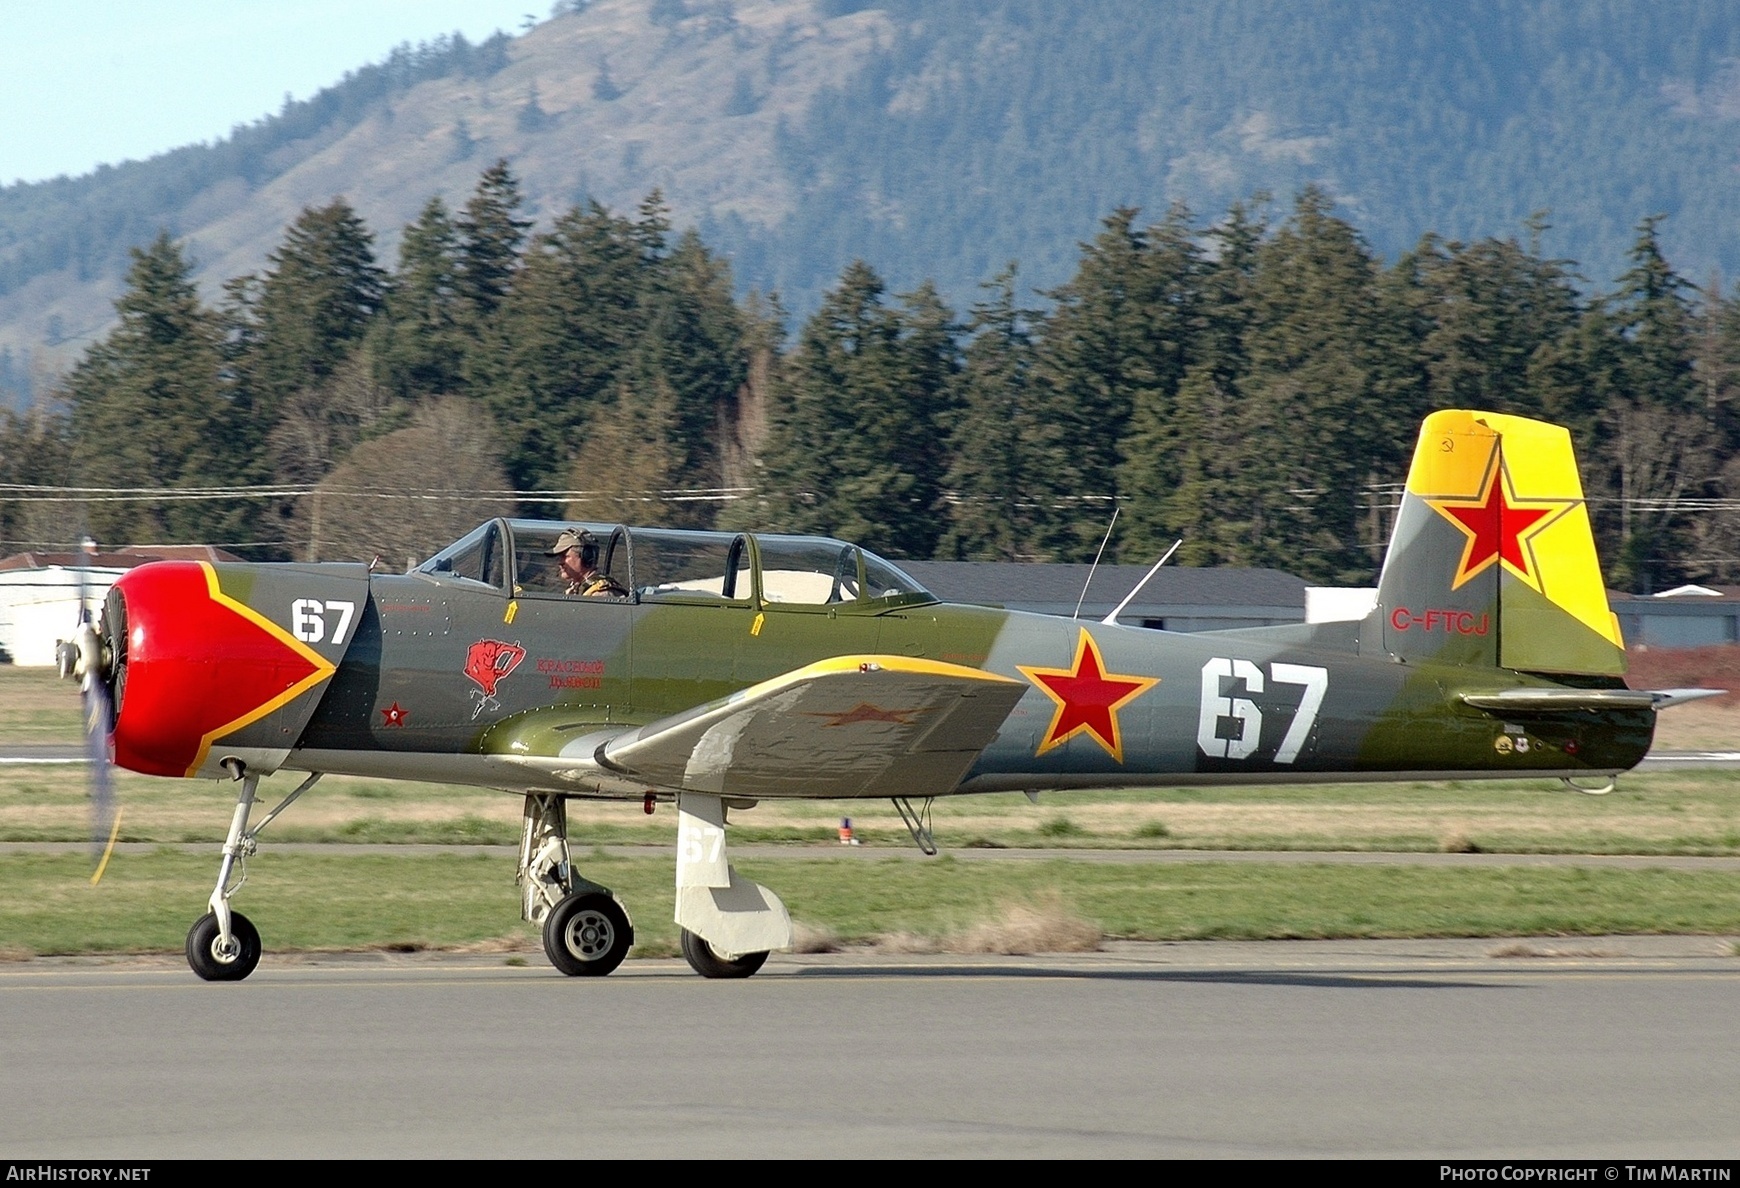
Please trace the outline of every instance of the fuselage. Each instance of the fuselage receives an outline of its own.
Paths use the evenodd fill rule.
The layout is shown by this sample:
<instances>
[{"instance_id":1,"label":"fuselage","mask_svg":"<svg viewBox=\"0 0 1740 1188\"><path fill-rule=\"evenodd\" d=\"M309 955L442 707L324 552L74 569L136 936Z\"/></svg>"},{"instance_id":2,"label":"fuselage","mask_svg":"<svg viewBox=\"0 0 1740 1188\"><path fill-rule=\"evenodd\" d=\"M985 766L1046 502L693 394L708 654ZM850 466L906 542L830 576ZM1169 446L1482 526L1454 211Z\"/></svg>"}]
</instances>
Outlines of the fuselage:
<instances>
[{"instance_id":1,"label":"fuselage","mask_svg":"<svg viewBox=\"0 0 1740 1188\"><path fill-rule=\"evenodd\" d=\"M256 770L290 769L462 782L507 789L638 797L653 789L602 774L593 757L610 736L687 713L816 662L842 656L919 658L993 672L1027 689L954 791L977 791L1435 776L1606 775L1633 767L1651 742L1653 710L1583 708L1511 719L1464 703L1462 695L1557 685L1549 678L1480 665L1402 659L1386 649L1382 624L1336 624L1183 634L937 602L888 563L836 540L614 529L627 598L578 598L550 580L540 560L556 525L497 520L408 575L369 574L360 566L155 564L119 581L110 616L118 626L116 760L151 774L217 775L234 759ZM869 700L829 717L832 728L909 720L914 708ZM1453 619L1418 630L1479 630Z\"/></svg>"},{"instance_id":2,"label":"fuselage","mask_svg":"<svg viewBox=\"0 0 1740 1188\"><path fill-rule=\"evenodd\" d=\"M371 773L393 754L559 752L564 741L654 722L833 656L892 654L956 663L1023 680L1031 686L961 786L961 791L1309 780L1343 777L1608 773L1631 768L1648 749L1654 714L1577 712L1511 724L1459 704L1456 693L1549 683L1500 670L1398 663L1386 655L1361 655L1352 629L1333 647L1294 629L1192 635L1069 620L993 608L933 603L871 613L805 607L689 604L640 606L594 600L520 601L512 624L503 623L507 599L485 594L440 595L414 577L375 577L356 639L298 745L332 767L351 751ZM900 706L870 706L866 712L899 713Z\"/></svg>"}]
</instances>

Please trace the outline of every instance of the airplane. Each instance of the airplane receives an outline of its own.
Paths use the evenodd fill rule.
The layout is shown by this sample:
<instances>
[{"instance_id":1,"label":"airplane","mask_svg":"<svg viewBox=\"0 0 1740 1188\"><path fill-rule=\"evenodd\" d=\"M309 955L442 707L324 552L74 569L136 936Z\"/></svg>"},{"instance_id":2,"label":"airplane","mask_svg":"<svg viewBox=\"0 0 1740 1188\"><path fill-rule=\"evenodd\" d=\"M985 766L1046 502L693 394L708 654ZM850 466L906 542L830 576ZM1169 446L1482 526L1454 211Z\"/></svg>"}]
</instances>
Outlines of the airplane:
<instances>
[{"instance_id":1,"label":"airplane","mask_svg":"<svg viewBox=\"0 0 1740 1188\"><path fill-rule=\"evenodd\" d=\"M207 911L188 932L186 959L201 979L242 980L261 960L261 936L229 902L261 830L327 773L470 784L524 797L518 876L524 918L540 926L548 960L567 976L608 975L634 944L631 917L612 892L577 871L568 845L567 802L597 798L676 807L676 920L686 961L707 978L746 978L792 939L790 914L775 892L739 875L728 860L728 813L778 799L892 800L919 846L934 854L928 809L935 797L985 792L1323 781L1551 777L1594 792L1645 756L1659 708L1716 690L1630 690L1618 622L1608 606L1570 438L1564 428L1512 415L1451 409L1423 422L1372 611L1362 620L1184 634L940 602L891 562L846 541L817 537L496 518L405 574L379 574L360 564L157 562L129 571L108 593L100 623L83 626L70 667L104 696L113 762L137 773L234 781L237 797ZM281 803L250 827L259 778L284 769L308 775ZM557 547L572 544L605 596L579 596Z\"/></svg>"}]
</instances>

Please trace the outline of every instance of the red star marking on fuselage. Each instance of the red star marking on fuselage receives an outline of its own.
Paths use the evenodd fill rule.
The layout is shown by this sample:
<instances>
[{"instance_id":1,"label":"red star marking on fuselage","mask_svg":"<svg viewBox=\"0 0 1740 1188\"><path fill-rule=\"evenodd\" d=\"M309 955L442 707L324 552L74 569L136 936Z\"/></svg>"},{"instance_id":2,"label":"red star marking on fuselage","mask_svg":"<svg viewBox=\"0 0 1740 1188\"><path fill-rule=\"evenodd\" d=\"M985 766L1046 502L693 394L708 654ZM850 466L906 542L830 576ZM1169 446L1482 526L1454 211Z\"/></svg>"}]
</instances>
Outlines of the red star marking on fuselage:
<instances>
[{"instance_id":1,"label":"red star marking on fuselage","mask_svg":"<svg viewBox=\"0 0 1740 1188\"><path fill-rule=\"evenodd\" d=\"M861 703L849 710L830 713L822 712L810 712L806 715L830 719L826 724L829 728L867 722L880 722L907 725L912 724L912 716L919 713L920 709L884 709L869 703Z\"/></svg>"},{"instance_id":2,"label":"red star marking on fuselage","mask_svg":"<svg viewBox=\"0 0 1740 1188\"><path fill-rule=\"evenodd\" d=\"M1532 561L1531 538L1577 502L1569 499L1517 499L1507 470L1501 463L1488 474L1484 488L1474 500L1428 499L1427 503L1457 527L1466 537L1463 553L1451 589L1457 589L1496 562L1538 590L1540 586L1538 572Z\"/></svg>"},{"instance_id":3,"label":"red star marking on fuselage","mask_svg":"<svg viewBox=\"0 0 1740 1188\"><path fill-rule=\"evenodd\" d=\"M1085 629L1080 631L1072 666L1067 670L1017 665L1018 669L1056 704L1052 720L1035 753L1041 755L1065 743L1078 734L1087 733L1121 764L1123 759L1118 710L1161 681L1156 678L1107 673L1097 644Z\"/></svg>"},{"instance_id":4,"label":"red star marking on fuselage","mask_svg":"<svg viewBox=\"0 0 1740 1188\"><path fill-rule=\"evenodd\" d=\"M399 704L395 701L391 706L384 708L379 711L383 716L383 725L387 727L403 727L408 717L408 712L401 708Z\"/></svg>"}]
</instances>

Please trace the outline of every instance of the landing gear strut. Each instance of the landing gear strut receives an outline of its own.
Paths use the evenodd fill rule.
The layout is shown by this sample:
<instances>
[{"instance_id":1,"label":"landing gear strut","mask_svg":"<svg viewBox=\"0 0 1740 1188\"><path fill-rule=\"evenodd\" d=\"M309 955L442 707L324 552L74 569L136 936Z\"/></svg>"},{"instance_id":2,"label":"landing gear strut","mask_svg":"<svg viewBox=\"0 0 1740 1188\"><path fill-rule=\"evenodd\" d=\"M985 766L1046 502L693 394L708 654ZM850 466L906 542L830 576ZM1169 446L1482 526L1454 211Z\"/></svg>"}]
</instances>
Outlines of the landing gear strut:
<instances>
[{"instance_id":1,"label":"landing gear strut","mask_svg":"<svg viewBox=\"0 0 1740 1188\"><path fill-rule=\"evenodd\" d=\"M604 976L617 969L633 944L633 926L626 912L607 888L580 877L573 869L568 844L564 797L554 794L528 794L525 799L518 881L522 890L522 915L527 921L543 924L543 946L552 965L567 976Z\"/></svg>"},{"instance_id":2,"label":"landing gear strut","mask_svg":"<svg viewBox=\"0 0 1740 1188\"><path fill-rule=\"evenodd\" d=\"M257 928L244 916L231 910L228 900L246 882L246 859L258 851L257 836L266 826L321 778L322 773L312 773L250 831L248 824L260 777L247 771L242 761L231 759L223 764L241 786L223 850L216 886L208 902L210 911L194 923L187 936L185 952L192 971L206 981L239 981L249 976L257 966L263 949Z\"/></svg>"},{"instance_id":3,"label":"landing gear strut","mask_svg":"<svg viewBox=\"0 0 1740 1188\"><path fill-rule=\"evenodd\" d=\"M677 797L679 816L676 915L684 957L699 975L717 979L747 978L761 968L771 950L789 948L792 942L791 920L783 902L770 890L739 875L729 864L727 844L727 805L723 796L683 793Z\"/></svg>"}]
</instances>

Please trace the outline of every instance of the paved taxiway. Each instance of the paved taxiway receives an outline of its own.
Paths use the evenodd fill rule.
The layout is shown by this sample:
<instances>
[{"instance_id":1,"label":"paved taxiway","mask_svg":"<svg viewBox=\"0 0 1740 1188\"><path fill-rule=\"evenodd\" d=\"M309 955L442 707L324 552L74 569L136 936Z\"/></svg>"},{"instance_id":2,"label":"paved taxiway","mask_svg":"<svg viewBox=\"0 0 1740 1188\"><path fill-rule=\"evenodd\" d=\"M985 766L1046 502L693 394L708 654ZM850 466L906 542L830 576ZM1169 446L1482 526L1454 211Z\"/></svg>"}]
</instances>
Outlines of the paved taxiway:
<instances>
[{"instance_id":1,"label":"paved taxiway","mask_svg":"<svg viewBox=\"0 0 1740 1188\"><path fill-rule=\"evenodd\" d=\"M268 957L252 980L236 985L199 984L176 959L34 961L0 968L0 1146L11 1158L283 1155L826 1156L1370 1155L1733 1158L1740 1154L1740 960L1728 939L1656 937L1576 940L1122 944L1093 955L1003 958L777 955L748 982L705 982L676 960L633 960L607 980L564 979L540 963L508 968L500 956Z\"/></svg>"}]
</instances>

